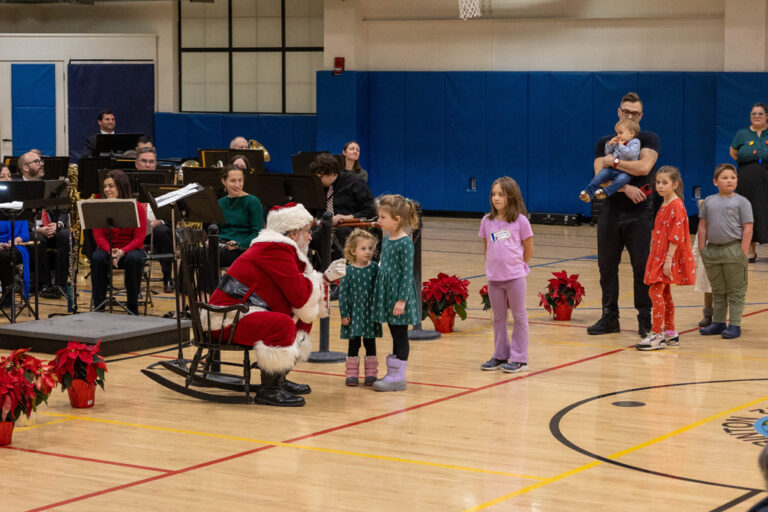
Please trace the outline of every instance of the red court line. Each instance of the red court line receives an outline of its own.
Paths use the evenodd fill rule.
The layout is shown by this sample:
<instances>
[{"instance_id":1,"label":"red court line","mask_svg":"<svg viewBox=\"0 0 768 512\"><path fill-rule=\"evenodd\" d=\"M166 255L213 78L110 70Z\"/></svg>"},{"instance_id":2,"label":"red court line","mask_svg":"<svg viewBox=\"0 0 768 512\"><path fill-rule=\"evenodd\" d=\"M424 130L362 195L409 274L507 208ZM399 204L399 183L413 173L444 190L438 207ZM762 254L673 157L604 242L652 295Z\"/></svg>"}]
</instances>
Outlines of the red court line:
<instances>
[{"instance_id":1,"label":"red court line","mask_svg":"<svg viewBox=\"0 0 768 512\"><path fill-rule=\"evenodd\" d=\"M98 459L84 457L50 452L36 450L9 446L2 446L1 448L31 453L51 456L89 462L114 465L119 466L156 472L167 473L172 470L169 470L144 466Z\"/></svg>"},{"instance_id":2,"label":"red court line","mask_svg":"<svg viewBox=\"0 0 768 512\"><path fill-rule=\"evenodd\" d=\"M476 388L472 388L455 394L420 404L361 420L345 424L286 440L281 443L290 443L318 436L411 411L480 391L503 385L517 380L521 380L610 355L626 350L621 348L566 363L556 366L507 379ZM26 512L37 512L57 507L151 482L231 460L276 447L272 445L267 445L261 447L177 470L170 471L164 474L97 491L33 509Z\"/></svg>"},{"instance_id":3,"label":"red court line","mask_svg":"<svg viewBox=\"0 0 768 512\"><path fill-rule=\"evenodd\" d=\"M450 385L429 383L410 381L408 381L408 384L436 387L469 390L474 388L463 386ZM298 370L294 369L292 372L329 376L340 377L344 377L346 375L327 372L320 372L305 370Z\"/></svg>"}]
</instances>

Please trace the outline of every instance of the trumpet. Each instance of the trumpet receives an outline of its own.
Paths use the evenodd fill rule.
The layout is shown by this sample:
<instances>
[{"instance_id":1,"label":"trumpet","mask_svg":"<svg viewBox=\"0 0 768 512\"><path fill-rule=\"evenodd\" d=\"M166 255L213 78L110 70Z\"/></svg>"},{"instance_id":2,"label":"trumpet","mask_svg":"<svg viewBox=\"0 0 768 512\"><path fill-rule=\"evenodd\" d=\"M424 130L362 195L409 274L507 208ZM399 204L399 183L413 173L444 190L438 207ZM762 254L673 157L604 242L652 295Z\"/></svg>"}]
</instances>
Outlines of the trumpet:
<instances>
[{"instance_id":1,"label":"trumpet","mask_svg":"<svg viewBox=\"0 0 768 512\"><path fill-rule=\"evenodd\" d=\"M253 149L262 150L264 154L264 161L269 163L270 159L270 155L267 149L261 143L254 139L250 139L248 142L248 149Z\"/></svg>"}]
</instances>

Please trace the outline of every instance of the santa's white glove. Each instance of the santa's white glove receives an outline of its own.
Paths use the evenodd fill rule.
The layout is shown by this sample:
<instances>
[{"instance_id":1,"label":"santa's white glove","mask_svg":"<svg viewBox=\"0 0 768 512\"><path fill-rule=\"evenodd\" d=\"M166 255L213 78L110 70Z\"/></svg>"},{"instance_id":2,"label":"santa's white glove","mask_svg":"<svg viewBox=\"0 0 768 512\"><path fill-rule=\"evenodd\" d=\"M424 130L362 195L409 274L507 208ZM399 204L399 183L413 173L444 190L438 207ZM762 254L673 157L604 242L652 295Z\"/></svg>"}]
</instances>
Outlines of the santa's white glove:
<instances>
[{"instance_id":1,"label":"santa's white glove","mask_svg":"<svg viewBox=\"0 0 768 512\"><path fill-rule=\"evenodd\" d=\"M332 262L324 272L325 277L331 282L343 277L346 275L346 261L343 257Z\"/></svg>"}]
</instances>

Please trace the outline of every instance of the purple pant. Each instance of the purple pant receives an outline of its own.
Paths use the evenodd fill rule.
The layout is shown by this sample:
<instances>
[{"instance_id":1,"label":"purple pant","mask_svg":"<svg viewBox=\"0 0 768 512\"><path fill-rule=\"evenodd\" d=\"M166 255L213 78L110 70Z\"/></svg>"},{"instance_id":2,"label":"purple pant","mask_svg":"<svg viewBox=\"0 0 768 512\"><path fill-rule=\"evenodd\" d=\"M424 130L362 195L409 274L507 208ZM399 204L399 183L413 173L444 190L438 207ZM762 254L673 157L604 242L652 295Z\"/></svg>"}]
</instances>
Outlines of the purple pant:
<instances>
[{"instance_id":1,"label":"purple pant","mask_svg":"<svg viewBox=\"0 0 768 512\"><path fill-rule=\"evenodd\" d=\"M493 358L513 362L528 363L528 319L525 305L526 291L526 277L505 281L488 281L488 287L489 297L492 308L493 316L494 342L495 348ZM507 329L507 310L506 303L508 299L514 322L511 340L508 336Z\"/></svg>"}]
</instances>

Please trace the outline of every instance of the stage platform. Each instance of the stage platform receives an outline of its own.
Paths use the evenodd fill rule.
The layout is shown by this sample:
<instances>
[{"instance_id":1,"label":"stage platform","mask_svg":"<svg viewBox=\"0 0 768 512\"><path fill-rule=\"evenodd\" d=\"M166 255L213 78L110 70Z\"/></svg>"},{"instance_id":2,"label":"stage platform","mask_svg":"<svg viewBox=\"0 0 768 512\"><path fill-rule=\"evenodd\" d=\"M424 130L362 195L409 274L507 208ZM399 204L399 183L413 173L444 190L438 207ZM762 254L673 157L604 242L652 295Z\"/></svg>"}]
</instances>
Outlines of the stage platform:
<instances>
[{"instance_id":1,"label":"stage platform","mask_svg":"<svg viewBox=\"0 0 768 512\"><path fill-rule=\"evenodd\" d=\"M178 343L177 324L175 319L92 312L81 314L57 317L13 324L0 325L0 349L14 349L31 347L32 351L53 354L72 340L84 343L94 344L101 339L101 354L107 356ZM182 320L182 340L189 340L190 320Z\"/></svg>"}]
</instances>

